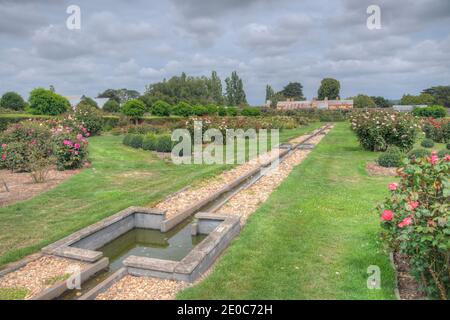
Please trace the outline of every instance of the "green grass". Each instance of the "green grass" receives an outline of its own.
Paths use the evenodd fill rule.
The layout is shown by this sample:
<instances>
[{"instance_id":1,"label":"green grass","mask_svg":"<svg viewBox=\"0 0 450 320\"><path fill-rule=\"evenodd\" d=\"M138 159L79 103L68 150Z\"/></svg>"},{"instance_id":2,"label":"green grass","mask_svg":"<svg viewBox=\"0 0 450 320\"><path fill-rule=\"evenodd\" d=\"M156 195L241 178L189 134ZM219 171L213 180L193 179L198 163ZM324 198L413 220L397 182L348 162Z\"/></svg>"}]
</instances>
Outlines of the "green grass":
<instances>
[{"instance_id":1,"label":"green grass","mask_svg":"<svg viewBox=\"0 0 450 320\"><path fill-rule=\"evenodd\" d=\"M28 292L26 289L16 288L0 288L0 300L24 300Z\"/></svg>"},{"instance_id":2,"label":"green grass","mask_svg":"<svg viewBox=\"0 0 450 320\"><path fill-rule=\"evenodd\" d=\"M227 250L211 274L201 283L180 293L177 298L184 299L394 299L394 274L387 255L382 249L378 239L379 227L379 216L374 210L375 205L387 195L386 184L392 179L383 177L369 177L365 170L365 163L376 158L377 154L361 150L347 123L339 123L333 131L329 133L301 165L297 166L290 175L262 206L252 215L240 235ZM367 290L367 268L372 265L379 266L381 271L381 290Z\"/></svg>"},{"instance_id":3,"label":"green grass","mask_svg":"<svg viewBox=\"0 0 450 320\"><path fill-rule=\"evenodd\" d=\"M14 204L0 209L0 265L17 260L61 238L130 206L138 206L149 205L190 184L210 177L231 166L219 165L174 165L169 162L161 160L151 152L133 149L122 145L122 137L116 136L103 136L90 138L90 159L93 167L84 170L55 188L32 199ZM302 134L315 128L319 124L314 124L297 129L283 131L283 139Z\"/></svg>"}]
</instances>

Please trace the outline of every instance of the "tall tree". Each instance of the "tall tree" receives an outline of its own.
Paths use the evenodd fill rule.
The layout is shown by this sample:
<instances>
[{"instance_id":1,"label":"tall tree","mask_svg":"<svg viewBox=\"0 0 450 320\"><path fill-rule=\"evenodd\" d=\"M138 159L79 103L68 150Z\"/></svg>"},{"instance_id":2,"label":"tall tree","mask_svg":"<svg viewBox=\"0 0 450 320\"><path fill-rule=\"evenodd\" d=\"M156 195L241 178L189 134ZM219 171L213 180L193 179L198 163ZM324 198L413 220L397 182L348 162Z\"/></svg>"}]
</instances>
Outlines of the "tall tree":
<instances>
[{"instance_id":1,"label":"tall tree","mask_svg":"<svg viewBox=\"0 0 450 320\"><path fill-rule=\"evenodd\" d=\"M214 103L221 105L223 102L223 96L221 79L218 76L216 71L212 71L212 73L210 83L210 94L212 99Z\"/></svg>"},{"instance_id":2,"label":"tall tree","mask_svg":"<svg viewBox=\"0 0 450 320\"><path fill-rule=\"evenodd\" d=\"M306 99L303 95L303 86L298 82L291 82L287 85L286 85L280 93L286 98L288 98L300 101Z\"/></svg>"},{"instance_id":3,"label":"tall tree","mask_svg":"<svg viewBox=\"0 0 450 320\"><path fill-rule=\"evenodd\" d=\"M236 71L233 71L230 77L226 78L225 82L226 84L226 96L227 102L230 106L247 105L246 95L244 90L243 85L242 79L239 78Z\"/></svg>"},{"instance_id":4,"label":"tall tree","mask_svg":"<svg viewBox=\"0 0 450 320\"><path fill-rule=\"evenodd\" d=\"M140 94L139 92L135 90L131 90L124 88L120 89L108 89L103 92L98 94L98 98L107 98L112 99L119 103L123 103L129 100L139 98Z\"/></svg>"},{"instance_id":5,"label":"tall tree","mask_svg":"<svg viewBox=\"0 0 450 320\"><path fill-rule=\"evenodd\" d=\"M338 80L331 78L325 78L321 81L321 85L318 90L318 98L319 100L323 100L326 98L333 100L340 96L340 83Z\"/></svg>"},{"instance_id":6,"label":"tall tree","mask_svg":"<svg viewBox=\"0 0 450 320\"><path fill-rule=\"evenodd\" d=\"M400 102L401 105L431 105L435 103L435 99L434 98L431 94L425 93L421 93L420 95L416 96L408 94L403 95Z\"/></svg>"},{"instance_id":7,"label":"tall tree","mask_svg":"<svg viewBox=\"0 0 450 320\"><path fill-rule=\"evenodd\" d=\"M450 85L448 86L437 86L433 87L423 90L423 93L432 95L434 99L436 104L446 106L444 107L450 108Z\"/></svg>"},{"instance_id":8,"label":"tall tree","mask_svg":"<svg viewBox=\"0 0 450 320\"><path fill-rule=\"evenodd\" d=\"M392 104L388 100L383 97L379 96L371 96L371 98L375 103L378 109L379 108L387 108L392 107Z\"/></svg>"},{"instance_id":9,"label":"tall tree","mask_svg":"<svg viewBox=\"0 0 450 320\"><path fill-rule=\"evenodd\" d=\"M273 89L270 85L266 85L266 94L265 101L267 102L269 100L271 101L273 98L275 94L275 91Z\"/></svg>"}]
</instances>

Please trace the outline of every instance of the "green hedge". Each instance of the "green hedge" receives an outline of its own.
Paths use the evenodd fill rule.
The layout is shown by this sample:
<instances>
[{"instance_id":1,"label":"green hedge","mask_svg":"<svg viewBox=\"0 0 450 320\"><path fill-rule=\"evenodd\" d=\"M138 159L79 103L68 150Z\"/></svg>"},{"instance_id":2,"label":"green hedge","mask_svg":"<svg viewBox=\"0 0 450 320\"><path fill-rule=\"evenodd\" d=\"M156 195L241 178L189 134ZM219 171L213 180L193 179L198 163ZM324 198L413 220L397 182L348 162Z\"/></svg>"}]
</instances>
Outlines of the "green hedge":
<instances>
[{"instance_id":1,"label":"green hedge","mask_svg":"<svg viewBox=\"0 0 450 320\"><path fill-rule=\"evenodd\" d=\"M50 119L53 117L51 116L40 115L20 114L0 114L0 131L4 131L8 126L9 125L13 123L17 123L25 120L34 119Z\"/></svg>"}]
</instances>

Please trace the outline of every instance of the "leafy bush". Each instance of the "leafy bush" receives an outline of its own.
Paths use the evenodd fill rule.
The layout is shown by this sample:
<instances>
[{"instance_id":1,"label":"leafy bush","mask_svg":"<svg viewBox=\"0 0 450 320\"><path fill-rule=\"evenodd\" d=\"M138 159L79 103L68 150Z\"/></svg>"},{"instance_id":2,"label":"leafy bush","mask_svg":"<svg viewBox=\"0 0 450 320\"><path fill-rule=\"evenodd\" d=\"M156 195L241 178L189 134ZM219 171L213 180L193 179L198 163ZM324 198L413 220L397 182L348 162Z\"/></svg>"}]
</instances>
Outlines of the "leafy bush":
<instances>
[{"instance_id":1,"label":"leafy bush","mask_svg":"<svg viewBox=\"0 0 450 320\"><path fill-rule=\"evenodd\" d=\"M447 115L447 110L446 108L442 106L434 105L435 106L430 106L421 108L419 107L415 107L412 112L415 116L421 117L442 118L446 117Z\"/></svg>"},{"instance_id":2,"label":"leafy bush","mask_svg":"<svg viewBox=\"0 0 450 320\"><path fill-rule=\"evenodd\" d=\"M450 225L449 206L450 186L449 182L450 174L450 157L440 158L434 153L430 157L413 160L406 165L401 175L400 184L393 183L388 186L392 194L377 208L381 214L381 225L384 230L383 236L390 249L405 255L409 258L411 273L421 285L422 289L430 296L436 296L447 300L450 288L450 262L449 258L450 246Z\"/></svg>"},{"instance_id":3,"label":"leafy bush","mask_svg":"<svg viewBox=\"0 0 450 320\"><path fill-rule=\"evenodd\" d=\"M148 133L157 133L158 131L158 129L154 126L148 124L142 123L144 124L136 125L129 126L125 128L124 128L127 132L128 133L136 134L140 134L144 135Z\"/></svg>"},{"instance_id":4,"label":"leafy bush","mask_svg":"<svg viewBox=\"0 0 450 320\"><path fill-rule=\"evenodd\" d=\"M142 147L144 150L155 151L157 147L157 145L158 139L156 135L152 134L147 134L143 139Z\"/></svg>"},{"instance_id":5,"label":"leafy bush","mask_svg":"<svg viewBox=\"0 0 450 320\"><path fill-rule=\"evenodd\" d=\"M227 115L227 109L225 107L221 106L219 106L218 109L218 116L221 116L222 117Z\"/></svg>"},{"instance_id":6,"label":"leafy bush","mask_svg":"<svg viewBox=\"0 0 450 320\"><path fill-rule=\"evenodd\" d=\"M449 151L450 149L450 143L447 143L446 147Z\"/></svg>"},{"instance_id":7,"label":"leafy bush","mask_svg":"<svg viewBox=\"0 0 450 320\"><path fill-rule=\"evenodd\" d=\"M78 104L78 105L74 113L74 118L82 127L86 128L90 135L95 135L99 133L104 125L104 121L102 112L96 108L91 106L90 104Z\"/></svg>"},{"instance_id":8,"label":"leafy bush","mask_svg":"<svg viewBox=\"0 0 450 320\"><path fill-rule=\"evenodd\" d=\"M430 118L425 120L423 124L423 130L425 133L426 137L431 139L435 142L441 143L446 143L450 141L450 119L434 119Z\"/></svg>"},{"instance_id":9,"label":"leafy bush","mask_svg":"<svg viewBox=\"0 0 450 320\"><path fill-rule=\"evenodd\" d=\"M241 110L241 115L244 116L260 116L261 114L261 110L259 108L253 107L246 107L248 108L243 108L242 112Z\"/></svg>"},{"instance_id":10,"label":"leafy bush","mask_svg":"<svg viewBox=\"0 0 450 320\"><path fill-rule=\"evenodd\" d=\"M49 128L30 121L26 121L19 123L10 125L7 130L3 132L0 138L2 156L2 162L1 166L12 171L21 172L31 172L31 167L30 166L32 161L38 158L47 158L51 156L53 151L53 146L51 142L51 138L52 134Z\"/></svg>"},{"instance_id":11,"label":"leafy bush","mask_svg":"<svg viewBox=\"0 0 450 320\"><path fill-rule=\"evenodd\" d=\"M208 114L208 109L204 106L198 105L193 107L193 114L196 116L204 116Z\"/></svg>"},{"instance_id":12,"label":"leafy bush","mask_svg":"<svg viewBox=\"0 0 450 320\"><path fill-rule=\"evenodd\" d=\"M132 134L131 138L129 142L129 146L130 146L137 149L142 148L143 140L144 136L139 134Z\"/></svg>"},{"instance_id":13,"label":"leafy bush","mask_svg":"<svg viewBox=\"0 0 450 320\"><path fill-rule=\"evenodd\" d=\"M112 113L116 113L120 112L120 105L116 100L110 99L103 105L103 111Z\"/></svg>"},{"instance_id":14,"label":"leafy bush","mask_svg":"<svg viewBox=\"0 0 450 320\"><path fill-rule=\"evenodd\" d=\"M434 147L434 141L431 139L425 138L427 139L425 139L421 142L421 146L425 148L430 148Z\"/></svg>"},{"instance_id":15,"label":"leafy bush","mask_svg":"<svg viewBox=\"0 0 450 320\"><path fill-rule=\"evenodd\" d=\"M173 107L172 112L173 115L181 116L186 117L193 115L193 109L191 105L185 102L181 102L179 103Z\"/></svg>"},{"instance_id":16,"label":"leafy bush","mask_svg":"<svg viewBox=\"0 0 450 320\"><path fill-rule=\"evenodd\" d=\"M351 119L352 129L356 134L361 145L364 149L374 151L382 151L386 150L388 146L393 145L399 147L402 151L407 151L411 149L416 141L418 128L415 119L412 115L405 113L399 113L382 110L369 110L371 111L356 112L352 114Z\"/></svg>"},{"instance_id":17,"label":"leafy bush","mask_svg":"<svg viewBox=\"0 0 450 320\"><path fill-rule=\"evenodd\" d=\"M90 107L98 109L99 108L97 102L91 98L83 95L81 98L80 102L77 104L76 108L78 108L80 106L90 106Z\"/></svg>"},{"instance_id":18,"label":"leafy bush","mask_svg":"<svg viewBox=\"0 0 450 320\"><path fill-rule=\"evenodd\" d=\"M130 143L133 136L133 134L129 134L125 135L125 136L122 142L122 143L127 146L130 146Z\"/></svg>"},{"instance_id":19,"label":"leafy bush","mask_svg":"<svg viewBox=\"0 0 450 320\"><path fill-rule=\"evenodd\" d=\"M408 153L408 157L409 159L413 159L413 158L417 159L429 156L431 155L431 152L429 150L421 148L420 148L412 150Z\"/></svg>"},{"instance_id":20,"label":"leafy bush","mask_svg":"<svg viewBox=\"0 0 450 320\"><path fill-rule=\"evenodd\" d=\"M211 116L216 115L217 115L218 111L218 107L216 105L210 104L206 106L207 112L207 114Z\"/></svg>"},{"instance_id":21,"label":"leafy bush","mask_svg":"<svg viewBox=\"0 0 450 320\"><path fill-rule=\"evenodd\" d=\"M14 92L8 92L4 94L0 100L0 108L10 109L13 110L17 111L21 111L25 109L26 104L22 97L18 94Z\"/></svg>"},{"instance_id":22,"label":"leafy bush","mask_svg":"<svg viewBox=\"0 0 450 320\"><path fill-rule=\"evenodd\" d=\"M2 131L6 130L8 126L14 123L18 123L23 121L32 120L41 120L53 118L50 116L37 115L23 114L0 114L0 131Z\"/></svg>"},{"instance_id":23,"label":"leafy bush","mask_svg":"<svg viewBox=\"0 0 450 320\"><path fill-rule=\"evenodd\" d=\"M349 99L353 99L355 108L376 108L377 105L376 104L374 100L370 97L364 94L360 94L356 96Z\"/></svg>"},{"instance_id":24,"label":"leafy bush","mask_svg":"<svg viewBox=\"0 0 450 320\"><path fill-rule=\"evenodd\" d=\"M37 88L32 90L29 97L30 110L32 114L49 115L57 115L61 114L70 110L70 105L69 101L65 98L49 90L41 88Z\"/></svg>"},{"instance_id":25,"label":"leafy bush","mask_svg":"<svg viewBox=\"0 0 450 320\"><path fill-rule=\"evenodd\" d=\"M227 108L226 109L227 115L233 117L238 115L238 108L234 107L229 107Z\"/></svg>"},{"instance_id":26,"label":"leafy bush","mask_svg":"<svg viewBox=\"0 0 450 320\"><path fill-rule=\"evenodd\" d=\"M157 100L152 106L151 109L151 113L156 116L169 116L171 112L171 105L166 102L161 100Z\"/></svg>"},{"instance_id":27,"label":"leafy bush","mask_svg":"<svg viewBox=\"0 0 450 320\"><path fill-rule=\"evenodd\" d=\"M400 167L405 156L404 155L399 148L394 146L390 146L386 151L379 156L378 160L378 164L383 167Z\"/></svg>"},{"instance_id":28,"label":"leafy bush","mask_svg":"<svg viewBox=\"0 0 450 320\"><path fill-rule=\"evenodd\" d=\"M86 139L82 133L76 133L70 130L64 130L56 133L53 139L55 144L55 152L57 169L63 171L61 170L74 169L81 168L86 159L88 155L88 143Z\"/></svg>"},{"instance_id":29,"label":"leafy bush","mask_svg":"<svg viewBox=\"0 0 450 320\"><path fill-rule=\"evenodd\" d=\"M137 99L131 99L126 102L123 106L121 111L124 114L137 122L138 122L138 120L142 118L145 112L146 108L145 104L141 101Z\"/></svg>"},{"instance_id":30,"label":"leafy bush","mask_svg":"<svg viewBox=\"0 0 450 320\"><path fill-rule=\"evenodd\" d=\"M450 155L450 150L446 149L442 149L444 150L440 150L437 155L438 155L439 158L446 157L444 156Z\"/></svg>"},{"instance_id":31,"label":"leafy bush","mask_svg":"<svg viewBox=\"0 0 450 320\"><path fill-rule=\"evenodd\" d=\"M173 143L170 135L161 135L157 137L156 151L160 152L164 152L167 153L171 152L174 144Z\"/></svg>"}]
</instances>

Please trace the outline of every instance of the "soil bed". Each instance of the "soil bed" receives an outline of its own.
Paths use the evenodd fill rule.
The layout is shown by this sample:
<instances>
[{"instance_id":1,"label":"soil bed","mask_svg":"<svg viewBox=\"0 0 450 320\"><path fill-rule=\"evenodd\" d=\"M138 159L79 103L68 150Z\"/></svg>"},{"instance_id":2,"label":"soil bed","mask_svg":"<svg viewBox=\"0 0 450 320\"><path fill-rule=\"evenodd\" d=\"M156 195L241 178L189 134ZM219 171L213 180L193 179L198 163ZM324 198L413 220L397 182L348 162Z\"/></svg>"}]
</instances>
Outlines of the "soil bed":
<instances>
[{"instance_id":1,"label":"soil bed","mask_svg":"<svg viewBox=\"0 0 450 320\"><path fill-rule=\"evenodd\" d=\"M399 294L401 300L422 300L427 299L426 295L419 290L419 285L415 279L410 273L410 269L408 260L407 256L398 253L394 253L394 263L396 267L397 277L397 282Z\"/></svg>"},{"instance_id":2,"label":"soil bed","mask_svg":"<svg viewBox=\"0 0 450 320\"><path fill-rule=\"evenodd\" d=\"M366 164L366 170L370 176L398 176L397 172L398 168L394 167L393 168L389 168L383 167L374 162L370 162Z\"/></svg>"},{"instance_id":3,"label":"soil bed","mask_svg":"<svg viewBox=\"0 0 450 320\"><path fill-rule=\"evenodd\" d=\"M50 190L72 176L80 172L81 169L74 170L58 171L55 169L51 169L48 173L46 181L42 183L35 183L30 174L26 172L20 173L13 173L8 170L0 170L0 207L4 207L15 203L21 201L29 199L39 194ZM4 181L8 187L9 192L6 191L3 182Z\"/></svg>"}]
</instances>

